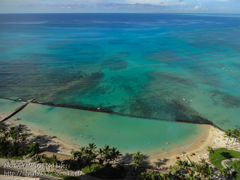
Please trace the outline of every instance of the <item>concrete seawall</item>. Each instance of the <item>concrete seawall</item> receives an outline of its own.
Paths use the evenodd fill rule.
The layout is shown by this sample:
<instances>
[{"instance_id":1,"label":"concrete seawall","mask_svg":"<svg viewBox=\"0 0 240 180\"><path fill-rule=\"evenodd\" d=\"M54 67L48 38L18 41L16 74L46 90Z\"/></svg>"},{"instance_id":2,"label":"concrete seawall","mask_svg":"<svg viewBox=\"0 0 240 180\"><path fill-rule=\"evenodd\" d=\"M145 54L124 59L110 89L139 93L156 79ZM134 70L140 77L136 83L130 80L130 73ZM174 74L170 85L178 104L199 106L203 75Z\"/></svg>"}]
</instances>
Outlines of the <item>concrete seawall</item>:
<instances>
[{"instance_id":1,"label":"concrete seawall","mask_svg":"<svg viewBox=\"0 0 240 180\"><path fill-rule=\"evenodd\" d=\"M1 122L5 121L13 116L19 112L25 107L29 104L27 103L25 103L25 104L19 107L8 115L2 119L0 121Z\"/></svg>"},{"instance_id":2,"label":"concrete seawall","mask_svg":"<svg viewBox=\"0 0 240 180\"><path fill-rule=\"evenodd\" d=\"M16 109L8 115L2 119L0 121L1 122L5 121L13 116L19 112L24 108L36 98L34 98L26 102L20 101L18 101L24 103L24 104ZM2 99L4 99L3 97ZM8 100L10 100L9 98Z\"/></svg>"}]
</instances>

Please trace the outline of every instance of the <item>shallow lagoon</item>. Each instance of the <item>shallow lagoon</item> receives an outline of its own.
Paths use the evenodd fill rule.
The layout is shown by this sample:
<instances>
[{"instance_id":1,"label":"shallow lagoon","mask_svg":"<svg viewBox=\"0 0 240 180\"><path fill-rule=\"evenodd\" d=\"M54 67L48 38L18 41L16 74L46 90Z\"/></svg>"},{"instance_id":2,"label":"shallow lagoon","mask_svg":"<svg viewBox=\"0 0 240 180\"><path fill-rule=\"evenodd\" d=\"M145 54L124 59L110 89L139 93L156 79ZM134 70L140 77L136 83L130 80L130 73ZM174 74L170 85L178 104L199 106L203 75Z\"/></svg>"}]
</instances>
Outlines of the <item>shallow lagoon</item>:
<instances>
[{"instance_id":1,"label":"shallow lagoon","mask_svg":"<svg viewBox=\"0 0 240 180\"><path fill-rule=\"evenodd\" d=\"M7 116L9 114L19 107L23 105L22 103L16 101L12 101L4 99L0 99L0 120L1 118L2 117Z\"/></svg>"},{"instance_id":2,"label":"shallow lagoon","mask_svg":"<svg viewBox=\"0 0 240 180\"><path fill-rule=\"evenodd\" d=\"M59 137L68 142L75 144L79 146L83 146L93 142L99 147L109 144L111 146L116 147L123 152L132 153L138 150L148 154L167 151L176 147L185 146L190 143L205 132L205 128L199 125L192 124L178 123L154 120L134 118L103 113L64 108L54 107L34 104L30 104L11 119L23 125L25 125L37 131L43 131L50 135ZM70 140L70 138L75 139L77 140ZM22 120L17 120L18 117ZM166 142L170 143L167 146Z\"/></svg>"}]
</instances>

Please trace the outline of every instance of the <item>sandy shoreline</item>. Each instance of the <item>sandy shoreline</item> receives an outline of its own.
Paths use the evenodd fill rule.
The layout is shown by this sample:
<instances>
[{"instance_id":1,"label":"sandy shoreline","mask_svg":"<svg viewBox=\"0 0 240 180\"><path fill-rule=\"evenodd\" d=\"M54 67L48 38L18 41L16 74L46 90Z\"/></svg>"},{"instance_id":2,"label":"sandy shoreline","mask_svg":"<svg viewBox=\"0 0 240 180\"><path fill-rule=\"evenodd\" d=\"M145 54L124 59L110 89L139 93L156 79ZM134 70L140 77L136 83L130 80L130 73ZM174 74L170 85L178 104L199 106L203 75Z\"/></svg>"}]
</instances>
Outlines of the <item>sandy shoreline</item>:
<instances>
[{"instance_id":1,"label":"sandy shoreline","mask_svg":"<svg viewBox=\"0 0 240 180\"><path fill-rule=\"evenodd\" d=\"M174 157L176 156L183 160L186 160L184 156L181 155L185 154L188 155L191 160L196 161L200 160L199 159L198 155L200 155L202 159L203 158L205 157L204 155L209 153L206 150L207 146L212 146L214 137L215 137L214 132L219 131L217 128L213 127L210 125L202 125L205 129L205 133L194 141L187 145L182 147L175 148L169 151L170 152L156 153L150 157L150 163L152 164L158 161L159 161L159 159L163 160L164 158L168 160L167 161L163 166L160 167L163 167L175 164L176 160ZM190 157L190 153L194 153L195 155Z\"/></svg>"},{"instance_id":2,"label":"sandy shoreline","mask_svg":"<svg viewBox=\"0 0 240 180\"><path fill-rule=\"evenodd\" d=\"M235 139L231 138L229 142L227 145L228 140L229 139L225 137L225 133L217 128L213 126L209 125L203 125L206 129L206 130L204 134L193 142L192 142L191 146L190 146L186 148L181 148L183 147L172 149L171 151L164 153L156 153L150 157L149 162L151 165L155 165L157 168L156 163L158 163L162 164L161 167L168 167L171 165L175 164L176 160L174 157L176 156L180 159L182 160L186 160L188 159L184 156L186 155L188 156L190 160L195 162L199 162L201 158L203 158L208 162L211 164L210 161L209 156L209 152L207 151L207 147L210 146L214 149L221 148L223 148L232 149L236 151L240 151L240 150L237 144L233 144L234 140ZM160 163L164 158L167 159L166 163ZM194 153L196 155L191 156L190 157L190 153Z\"/></svg>"},{"instance_id":3,"label":"sandy shoreline","mask_svg":"<svg viewBox=\"0 0 240 180\"><path fill-rule=\"evenodd\" d=\"M207 149L206 151L207 146L215 146L214 138L219 137L223 135L223 132L216 128L212 126L208 125L199 125L205 128L204 134L189 144L171 150L167 152L158 151L162 153L146 154L145 155L149 156L145 161L152 165L156 166L156 163L165 158L167 161L160 167L168 167L176 162L175 156L179 157L180 159L184 159L183 153L189 155L191 152L196 154L193 156L189 156L191 160L197 161L201 158L207 159L208 156L205 154L208 154ZM67 159L71 154L70 152L73 150L77 150L80 148L74 145L59 138L47 134L42 131L35 131L29 128L30 127L25 127L25 131L30 134L30 141L34 140L39 142L41 148L44 148L45 152L43 153L50 155L56 153L60 160ZM4 122L11 126L19 124L11 120L9 120ZM216 145L221 147L226 145L223 140ZM39 136L44 137L44 141L35 138ZM54 148L56 151L54 152Z\"/></svg>"}]
</instances>

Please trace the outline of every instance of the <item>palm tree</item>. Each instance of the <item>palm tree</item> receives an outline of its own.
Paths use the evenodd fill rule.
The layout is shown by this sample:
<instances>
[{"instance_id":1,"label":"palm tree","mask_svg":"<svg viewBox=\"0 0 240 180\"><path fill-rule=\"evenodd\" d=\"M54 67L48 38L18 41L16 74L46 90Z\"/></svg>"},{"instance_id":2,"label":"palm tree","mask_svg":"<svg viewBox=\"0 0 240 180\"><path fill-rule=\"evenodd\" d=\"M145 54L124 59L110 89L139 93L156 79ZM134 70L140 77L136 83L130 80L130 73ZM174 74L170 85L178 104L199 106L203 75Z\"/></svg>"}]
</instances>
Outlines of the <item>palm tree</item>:
<instances>
[{"instance_id":1,"label":"palm tree","mask_svg":"<svg viewBox=\"0 0 240 180\"><path fill-rule=\"evenodd\" d=\"M178 159L175 163L181 167L183 165L183 161L179 159L179 161Z\"/></svg>"},{"instance_id":2,"label":"palm tree","mask_svg":"<svg viewBox=\"0 0 240 180\"><path fill-rule=\"evenodd\" d=\"M98 156L99 154L101 159L102 157L102 156L104 153L103 149L101 148L99 148L97 152L98 154Z\"/></svg>"},{"instance_id":3,"label":"palm tree","mask_svg":"<svg viewBox=\"0 0 240 180\"><path fill-rule=\"evenodd\" d=\"M239 131L236 127L235 129L233 129L232 133L232 137L236 138L235 139L235 142L238 136ZM234 142L233 140L232 145Z\"/></svg>"},{"instance_id":4,"label":"palm tree","mask_svg":"<svg viewBox=\"0 0 240 180\"><path fill-rule=\"evenodd\" d=\"M35 154L31 159L31 161L36 162L42 161L41 160L41 155Z\"/></svg>"},{"instance_id":5,"label":"palm tree","mask_svg":"<svg viewBox=\"0 0 240 180\"><path fill-rule=\"evenodd\" d=\"M114 147L110 149L110 161L113 161L113 164L116 158L116 148Z\"/></svg>"},{"instance_id":6,"label":"palm tree","mask_svg":"<svg viewBox=\"0 0 240 180\"><path fill-rule=\"evenodd\" d=\"M57 157L54 153L51 158L51 163L53 164L57 164Z\"/></svg>"},{"instance_id":7,"label":"palm tree","mask_svg":"<svg viewBox=\"0 0 240 180\"><path fill-rule=\"evenodd\" d=\"M99 156L100 154L100 158L98 158L100 164L103 164L104 163L104 159L102 159L103 153L104 155L104 150L101 148L100 147L98 151L97 152Z\"/></svg>"},{"instance_id":8,"label":"palm tree","mask_svg":"<svg viewBox=\"0 0 240 180\"><path fill-rule=\"evenodd\" d=\"M177 160L176 163L180 168L181 174L181 179L182 177L182 168L185 168L186 166L186 162L181 160Z\"/></svg>"},{"instance_id":9,"label":"palm tree","mask_svg":"<svg viewBox=\"0 0 240 180\"><path fill-rule=\"evenodd\" d=\"M109 145L105 145L104 148L104 152L110 151L109 150Z\"/></svg>"},{"instance_id":10,"label":"palm tree","mask_svg":"<svg viewBox=\"0 0 240 180\"><path fill-rule=\"evenodd\" d=\"M16 130L17 130L18 134L22 133L22 129L21 125L19 125Z\"/></svg>"},{"instance_id":11,"label":"palm tree","mask_svg":"<svg viewBox=\"0 0 240 180\"><path fill-rule=\"evenodd\" d=\"M170 173L173 175L178 175L180 171L180 167L177 165L170 165L168 169L169 169Z\"/></svg>"},{"instance_id":12,"label":"palm tree","mask_svg":"<svg viewBox=\"0 0 240 180\"><path fill-rule=\"evenodd\" d=\"M27 134L25 133L23 134L21 134L21 144L22 144L26 141L27 137Z\"/></svg>"},{"instance_id":13,"label":"palm tree","mask_svg":"<svg viewBox=\"0 0 240 180\"><path fill-rule=\"evenodd\" d=\"M135 170L136 173L140 168L141 167L139 161L140 160L136 160L134 165L135 167L134 171Z\"/></svg>"},{"instance_id":14,"label":"palm tree","mask_svg":"<svg viewBox=\"0 0 240 180\"><path fill-rule=\"evenodd\" d=\"M141 176L143 179L143 180L147 180L148 178L148 177L147 173L143 172L142 171Z\"/></svg>"},{"instance_id":15,"label":"palm tree","mask_svg":"<svg viewBox=\"0 0 240 180\"><path fill-rule=\"evenodd\" d=\"M132 157L134 163L135 169L135 171L138 171L140 167L140 162L143 158L143 154L140 153L140 151L138 151L135 153L134 154Z\"/></svg>"},{"instance_id":16,"label":"palm tree","mask_svg":"<svg viewBox=\"0 0 240 180\"><path fill-rule=\"evenodd\" d=\"M0 122L0 133L5 133L6 131L5 124L2 122Z\"/></svg>"},{"instance_id":17,"label":"palm tree","mask_svg":"<svg viewBox=\"0 0 240 180\"><path fill-rule=\"evenodd\" d=\"M205 162L206 164L206 160L203 158L201 158L199 162L204 164Z\"/></svg>"},{"instance_id":18,"label":"palm tree","mask_svg":"<svg viewBox=\"0 0 240 180\"><path fill-rule=\"evenodd\" d=\"M225 130L225 137L228 137L227 145L229 141L229 140L232 135L232 131L230 129L226 129L228 130Z\"/></svg>"},{"instance_id":19,"label":"palm tree","mask_svg":"<svg viewBox=\"0 0 240 180\"><path fill-rule=\"evenodd\" d=\"M193 180L197 179L197 176L195 176L195 172L191 170L188 170L189 173L187 173L189 174L184 177L189 180Z\"/></svg>"},{"instance_id":20,"label":"palm tree","mask_svg":"<svg viewBox=\"0 0 240 180\"><path fill-rule=\"evenodd\" d=\"M112 163L115 163L115 159L116 160L122 156L122 154L114 147L112 148L111 148L109 152L110 152L110 160L114 162Z\"/></svg>"},{"instance_id":21,"label":"palm tree","mask_svg":"<svg viewBox=\"0 0 240 180\"><path fill-rule=\"evenodd\" d=\"M210 154L214 154L214 151L212 147L210 145L209 147L208 145L207 150Z\"/></svg>"},{"instance_id":22,"label":"palm tree","mask_svg":"<svg viewBox=\"0 0 240 180\"><path fill-rule=\"evenodd\" d=\"M43 162L45 169L45 173L46 171L46 163L48 162L46 154L42 154L41 159L41 161Z\"/></svg>"},{"instance_id":23,"label":"palm tree","mask_svg":"<svg viewBox=\"0 0 240 180\"><path fill-rule=\"evenodd\" d=\"M90 166L91 168L91 157L92 151L88 149L85 149L85 153L87 156L85 160L85 162L88 167L89 171L91 171Z\"/></svg>"},{"instance_id":24,"label":"palm tree","mask_svg":"<svg viewBox=\"0 0 240 180\"><path fill-rule=\"evenodd\" d=\"M51 165L54 166L53 167L55 172L55 166L57 163L57 157L54 153L51 158L47 158L49 159L49 165L50 164L52 164L50 165L48 166L50 167L50 171L51 171Z\"/></svg>"},{"instance_id":25,"label":"palm tree","mask_svg":"<svg viewBox=\"0 0 240 180\"><path fill-rule=\"evenodd\" d=\"M214 171L212 167L208 167L208 173L209 179L213 178L214 176Z\"/></svg>"},{"instance_id":26,"label":"palm tree","mask_svg":"<svg viewBox=\"0 0 240 180\"><path fill-rule=\"evenodd\" d=\"M204 165L204 167L208 169L209 168L209 164L206 162L202 165Z\"/></svg>"},{"instance_id":27,"label":"palm tree","mask_svg":"<svg viewBox=\"0 0 240 180\"><path fill-rule=\"evenodd\" d=\"M72 151L71 154L71 160L78 161L80 160L82 156L82 152L78 151Z\"/></svg>"},{"instance_id":28,"label":"palm tree","mask_svg":"<svg viewBox=\"0 0 240 180\"><path fill-rule=\"evenodd\" d=\"M223 176L224 177L228 174L226 169L224 168L220 168L219 171L222 177L221 176L221 180Z\"/></svg>"},{"instance_id":29,"label":"palm tree","mask_svg":"<svg viewBox=\"0 0 240 180\"><path fill-rule=\"evenodd\" d=\"M147 175L148 178L153 180L157 180L157 173L154 171L152 170L148 172Z\"/></svg>"},{"instance_id":30,"label":"palm tree","mask_svg":"<svg viewBox=\"0 0 240 180\"><path fill-rule=\"evenodd\" d=\"M92 154L92 159L94 162L95 164L95 160L97 159L97 154L95 153Z\"/></svg>"},{"instance_id":31,"label":"palm tree","mask_svg":"<svg viewBox=\"0 0 240 180\"><path fill-rule=\"evenodd\" d=\"M196 164L193 168L194 171L200 173L201 173L202 169L201 166L200 166Z\"/></svg>"},{"instance_id":32,"label":"palm tree","mask_svg":"<svg viewBox=\"0 0 240 180\"><path fill-rule=\"evenodd\" d=\"M115 153L116 158L114 158L118 160L122 155L123 154L119 153L121 152L117 150Z\"/></svg>"},{"instance_id":33,"label":"palm tree","mask_svg":"<svg viewBox=\"0 0 240 180\"><path fill-rule=\"evenodd\" d=\"M240 133L240 129L237 134L236 141L237 139L239 143Z\"/></svg>"},{"instance_id":34,"label":"palm tree","mask_svg":"<svg viewBox=\"0 0 240 180\"><path fill-rule=\"evenodd\" d=\"M169 174L165 173L161 173L160 175L162 180L171 180L171 178L169 178Z\"/></svg>"},{"instance_id":35,"label":"palm tree","mask_svg":"<svg viewBox=\"0 0 240 180\"><path fill-rule=\"evenodd\" d=\"M111 155L109 150L107 151L105 151L104 156L104 158L107 163L108 166L109 164L111 159Z\"/></svg>"},{"instance_id":36,"label":"palm tree","mask_svg":"<svg viewBox=\"0 0 240 180\"><path fill-rule=\"evenodd\" d=\"M135 153L134 154L132 157L133 160L142 160L143 158L143 154L140 153L140 151L138 151Z\"/></svg>"},{"instance_id":37,"label":"palm tree","mask_svg":"<svg viewBox=\"0 0 240 180\"><path fill-rule=\"evenodd\" d=\"M109 150L110 151L109 145L105 145L103 149L104 155L104 161L107 161L107 163L110 158Z\"/></svg>"},{"instance_id":38,"label":"palm tree","mask_svg":"<svg viewBox=\"0 0 240 180\"><path fill-rule=\"evenodd\" d=\"M194 162L191 162L191 165L189 166L194 167L198 165Z\"/></svg>"},{"instance_id":39,"label":"palm tree","mask_svg":"<svg viewBox=\"0 0 240 180\"><path fill-rule=\"evenodd\" d=\"M20 137L20 143L23 148L24 149L25 147L25 145L24 145L26 141L27 137L27 134L25 133L23 134L21 134ZM22 149L22 153L20 153L23 157L24 150L23 151Z\"/></svg>"},{"instance_id":40,"label":"palm tree","mask_svg":"<svg viewBox=\"0 0 240 180\"><path fill-rule=\"evenodd\" d=\"M80 150L80 152L84 153L83 152L85 151L85 147L81 147Z\"/></svg>"},{"instance_id":41,"label":"palm tree","mask_svg":"<svg viewBox=\"0 0 240 180\"><path fill-rule=\"evenodd\" d=\"M93 143L89 143L89 148L92 152L93 151L96 149L96 145Z\"/></svg>"}]
</instances>

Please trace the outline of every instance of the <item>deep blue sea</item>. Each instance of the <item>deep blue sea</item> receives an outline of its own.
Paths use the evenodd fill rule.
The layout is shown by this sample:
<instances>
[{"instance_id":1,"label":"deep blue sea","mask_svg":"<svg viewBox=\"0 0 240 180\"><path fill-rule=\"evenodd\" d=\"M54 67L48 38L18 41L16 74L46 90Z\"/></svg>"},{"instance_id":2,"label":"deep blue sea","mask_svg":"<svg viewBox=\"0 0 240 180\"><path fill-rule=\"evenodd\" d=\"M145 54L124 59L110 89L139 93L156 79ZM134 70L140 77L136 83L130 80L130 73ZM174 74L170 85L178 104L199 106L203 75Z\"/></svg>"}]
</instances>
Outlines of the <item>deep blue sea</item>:
<instances>
[{"instance_id":1,"label":"deep blue sea","mask_svg":"<svg viewBox=\"0 0 240 180\"><path fill-rule=\"evenodd\" d=\"M37 101L57 104L74 105L97 108L108 109L122 114L173 121L177 119L200 121L210 121L222 128L230 128L239 127L240 105L240 15L206 14L0 14L0 97L11 98L19 98L27 100L37 96Z\"/></svg>"}]
</instances>

